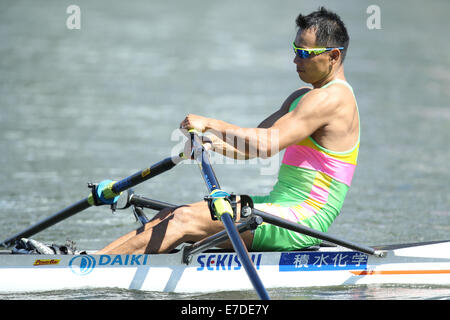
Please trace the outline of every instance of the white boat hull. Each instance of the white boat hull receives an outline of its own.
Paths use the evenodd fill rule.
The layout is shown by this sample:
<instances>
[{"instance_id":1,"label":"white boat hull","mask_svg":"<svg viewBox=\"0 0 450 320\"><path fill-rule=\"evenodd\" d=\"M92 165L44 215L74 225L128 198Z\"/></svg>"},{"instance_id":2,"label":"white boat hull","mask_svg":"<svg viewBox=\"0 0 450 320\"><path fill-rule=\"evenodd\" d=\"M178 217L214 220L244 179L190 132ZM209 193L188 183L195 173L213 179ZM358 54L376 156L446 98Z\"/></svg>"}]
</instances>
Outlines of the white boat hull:
<instances>
[{"instance_id":1,"label":"white boat hull","mask_svg":"<svg viewBox=\"0 0 450 320\"><path fill-rule=\"evenodd\" d=\"M253 288L235 253L219 251L212 251L194 255L189 265L182 263L182 253L151 255L50 255L0 254L0 292L25 292L70 289L93 288L120 288L164 292L200 292L249 290ZM411 246L406 246L392 250L387 250L384 257L371 256L339 247L324 247L317 251L277 252L254 252L250 254L259 275L266 288L328 286L371 284L417 284L450 285L450 241Z\"/></svg>"}]
</instances>

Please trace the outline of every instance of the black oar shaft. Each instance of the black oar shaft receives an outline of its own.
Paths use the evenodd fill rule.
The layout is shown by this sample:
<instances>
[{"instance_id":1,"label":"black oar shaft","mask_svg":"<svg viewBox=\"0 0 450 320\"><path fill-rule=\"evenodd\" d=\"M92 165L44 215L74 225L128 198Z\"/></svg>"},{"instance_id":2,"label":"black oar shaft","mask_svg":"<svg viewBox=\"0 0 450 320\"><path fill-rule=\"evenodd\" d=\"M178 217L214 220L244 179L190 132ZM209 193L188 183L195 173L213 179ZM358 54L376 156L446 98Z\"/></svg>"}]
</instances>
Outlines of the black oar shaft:
<instances>
[{"instance_id":1,"label":"black oar shaft","mask_svg":"<svg viewBox=\"0 0 450 320\"><path fill-rule=\"evenodd\" d=\"M37 223L7 239L2 243L6 247L13 245L17 239L29 237L57 223L65 219L90 207L90 205L87 198L86 198L60 211L49 217L44 219Z\"/></svg>"},{"instance_id":2,"label":"black oar shaft","mask_svg":"<svg viewBox=\"0 0 450 320\"><path fill-rule=\"evenodd\" d=\"M135 186L145 181L162 173L171 169L175 166L182 160L181 156L175 156L164 159L148 168L139 171L132 175L117 182L115 182L112 188L112 191L117 194Z\"/></svg>"},{"instance_id":3,"label":"black oar shaft","mask_svg":"<svg viewBox=\"0 0 450 320\"><path fill-rule=\"evenodd\" d=\"M207 238L201 240L189 246L184 247L183 254L183 262L187 264L190 263L191 257L195 254L205 251L210 248L215 247L229 239L229 237L225 229ZM261 217L257 217L255 216L250 219L239 224L236 227L239 233L241 233L249 230L253 230L259 225L263 222Z\"/></svg>"},{"instance_id":4,"label":"black oar shaft","mask_svg":"<svg viewBox=\"0 0 450 320\"><path fill-rule=\"evenodd\" d=\"M354 243L340 238L335 237L326 233L313 229L309 228L297 223L292 222L287 220L265 212L253 208L253 213L261 217L263 221L277 226L297 232L319 239L331 242L353 250L356 250L368 254L372 255L376 254L376 250L372 248Z\"/></svg>"},{"instance_id":5,"label":"black oar shaft","mask_svg":"<svg viewBox=\"0 0 450 320\"><path fill-rule=\"evenodd\" d=\"M7 247L13 245L15 240L33 235L65 219L90 207L92 202L90 204L88 197L72 205L37 223L7 239L0 245ZM169 157L151 166L115 183L112 188L112 191L117 194L141 183L172 168L184 159L180 155L178 156Z\"/></svg>"},{"instance_id":6,"label":"black oar shaft","mask_svg":"<svg viewBox=\"0 0 450 320\"><path fill-rule=\"evenodd\" d=\"M314 229L309 228L304 226L262 211L257 209L252 209L253 214L262 218L264 222L268 223L296 232L310 236L322 240L342 246L350 249L359 251L370 255L377 254L377 251L373 248L348 241ZM157 210L161 210L167 208L176 208L177 205L151 199L134 194L130 201L131 204Z\"/></svg>"},{"instance_id":7,"label":"black oar shaft","mask_svg":"<svg viewBox=\"0 0 450 320\"><path fill-rule=\"evenodd\" d=\"M177 206L166 202L150 199L139 195L133 194L130 199L129 203L138 207L143 207L155 210L159 210L159 211L167 208L171 208L172 209L177 207Z\"/></svg>"}]
</instances>

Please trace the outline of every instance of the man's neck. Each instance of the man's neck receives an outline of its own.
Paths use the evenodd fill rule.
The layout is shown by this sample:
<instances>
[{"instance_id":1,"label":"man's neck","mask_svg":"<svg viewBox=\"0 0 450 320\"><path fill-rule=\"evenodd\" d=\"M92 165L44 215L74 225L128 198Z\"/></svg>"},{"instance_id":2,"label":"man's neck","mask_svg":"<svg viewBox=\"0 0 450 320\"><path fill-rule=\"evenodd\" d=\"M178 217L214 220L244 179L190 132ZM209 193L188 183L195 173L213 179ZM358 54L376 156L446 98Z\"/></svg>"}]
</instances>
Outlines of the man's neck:
<instances>
[{"instance_id":1,"label":"man's neck","mask_svg":"<svg viewBox=\"0 0 450 320\"><path fill-rule=\"evenodd\" d=\"M340 79L345 81L344 71L344 67L342 66L341 65L338 69L333 72L333 70L325 77L315 83L312 84L314 89L323 87L323 86L332 81L336 79Z\"/></svg>"}]
</instances>

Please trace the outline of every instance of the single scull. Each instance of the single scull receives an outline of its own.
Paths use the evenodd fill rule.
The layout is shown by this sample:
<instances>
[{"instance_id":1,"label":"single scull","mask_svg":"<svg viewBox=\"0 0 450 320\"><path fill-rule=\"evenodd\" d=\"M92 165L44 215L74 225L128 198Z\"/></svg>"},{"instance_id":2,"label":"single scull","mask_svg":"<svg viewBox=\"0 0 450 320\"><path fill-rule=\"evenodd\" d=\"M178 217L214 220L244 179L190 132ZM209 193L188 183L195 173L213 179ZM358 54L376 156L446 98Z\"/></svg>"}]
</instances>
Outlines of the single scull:
<instances>
[{"instance_id":1,"label":"single scull","mask_svg":"<svg viewBox=\"0 0 450 320\"><path fill-rule=\"evenodd\" d=\"M225 230L193 244L184 244L172 253L162 254L97 255L94 250L73 254L55 254L25 249L17 250L17 243L63 220L92 206L111 205L113 210L132 208L137 219L143 224L149 221L142 208L161 210L175 205L135 195L130 188L170 169L186 158L183 154L167 158L153 165L117 182L106 180L97 185L90 184L91 192L88 197L19 232L0 243L6 249L0 251L0 292L38 291L89 288L122 288L168 292L204 292L232 290L249 290L253 288L261 299L270 299L265 288L327 286L361 284L419 284L450 285L450 240L420 243L370 247L354 243L280 218L253 208L250 198L241 195L241 219L237 225L233 221L236 216L235 195L229 194L221 189L210 163L207 152L196 133L190 132L192 147L191 159L195 159L199 165L209 193L204 199L208 201L212 219L223 221ZM254 229L263 222L272 224L326 241L327 245L293 252L248 252L238 233ZM217 250L217 245L230 239L235 251ZM126 204L117 209L119 193L129 190Z\"/></svg>"},{"instance_id":2,"label":"single scull","mask_svg":"<svg viewBox=\"0 0 450 320\"><path fill-rule=\"evenodd\" d=\"M249 280L240 260L235 252L213 249L193 254L190 259L185 259L185 251L183 247L177 253L150 255L98 255L92 254L64 255L13 254L6 250L0 252L0 292L14 292L93 288L120 288L162 292L200 292L250 290L254 287ZM411 285L418 284L441 285L450 285L450 240L441 242L374 246L384 254L380 256L370 255L341 247L321 247L310 250L290 252L250 252L251 259L261 280L267 288L385 284L396 284Z\"/></svg>"}]
</instances>

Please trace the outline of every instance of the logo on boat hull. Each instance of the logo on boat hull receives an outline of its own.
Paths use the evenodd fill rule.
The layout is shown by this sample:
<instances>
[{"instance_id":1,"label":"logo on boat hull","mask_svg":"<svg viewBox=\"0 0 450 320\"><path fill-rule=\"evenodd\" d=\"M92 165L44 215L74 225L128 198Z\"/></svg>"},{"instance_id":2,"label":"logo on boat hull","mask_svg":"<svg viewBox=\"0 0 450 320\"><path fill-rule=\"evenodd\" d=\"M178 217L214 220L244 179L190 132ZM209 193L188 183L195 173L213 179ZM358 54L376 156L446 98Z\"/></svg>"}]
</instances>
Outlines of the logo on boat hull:
<instances>
[{"instance_id":1,"label":"logo on boat hull","mask_svg":"<svg viewBox=\"0 0 450 320\"><path fill-rule=\"evenodd\" d=\"M237 270L241 269L242 265L237 255L233 254L212 254L208 255L199 255L196 262L200 265L197 267L197 271L207 270L211 271L228 270ZM259 254L251 254L251 259L255 266L258 271L260 267L262 255L260 252Z\"/></svg>"},{"instance_id":2,"label":"logo on boat hull","mask_svg":"<svg viewBox=\"0 0 450 320\"><path fill-rule=\"evenodd\" d=\"M90 273L94 269L96 265L96 261L95 258L89 255L79 255L81 256L76 256L70 260L69 265L70 268L72 272L78 275L86 275Z\"/></svg>"},{"instance_id":3,"label":"logo on boat hull","mask_svg":"<svg viewBox=\"0 0 450 320\"><path fill-rule=\"evenodd\" d=\"M80 275L86 275L90 273L94 268L114 266L119 267L135 267L143 265L147 265L149 261L148 255L140 254L136 255L100 255L96 256L86 255L82 255L76 256L69 261L69 266L73 273Z\"/></svg>"},{"instance_id":4,"label":"logo on boat hull","mask_svg":"<svg viewBox=\"0 0 450 320\"><path fill-rule=\"evenodd\" d=\"M366 269L368 260L368 255L363 253L355 252L294 252L290 253L282 253L280 258L279 267L280 272L287 271L285 272L294 271L323 271L346 270L362 270Z\"/></svg>"},{"instance_id":5,"label":"logo on boat hull","mask_svg":"<svg viewBox=\"0 0 450 320\"><path fill-rule=\"evenodd\" d=\"M50 265L55 265L59 264L60 260L61 259L36 259L33 265L35 266Z\"/></svg>"}]
</instances>

